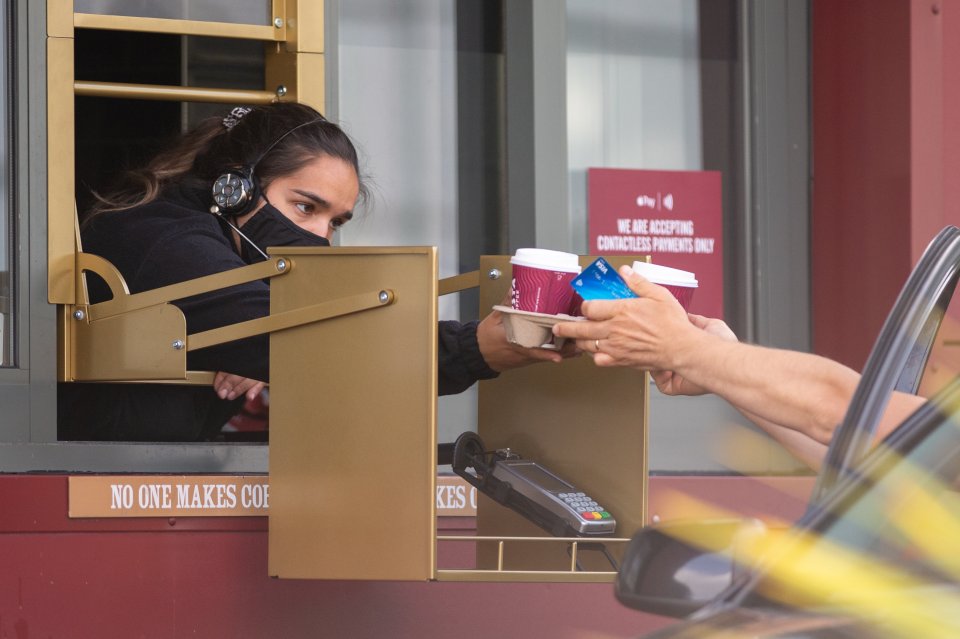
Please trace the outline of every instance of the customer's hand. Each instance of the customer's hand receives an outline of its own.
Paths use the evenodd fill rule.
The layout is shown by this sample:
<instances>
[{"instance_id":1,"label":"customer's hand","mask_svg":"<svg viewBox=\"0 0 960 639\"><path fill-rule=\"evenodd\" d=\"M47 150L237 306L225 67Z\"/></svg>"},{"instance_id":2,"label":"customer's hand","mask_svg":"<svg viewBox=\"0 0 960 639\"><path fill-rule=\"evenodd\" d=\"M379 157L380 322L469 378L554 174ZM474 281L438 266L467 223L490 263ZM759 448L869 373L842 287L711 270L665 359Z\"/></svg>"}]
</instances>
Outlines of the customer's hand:
<instances>
[{"instance_id":1,"label":"customer's hand","mask_svg":"<svg viewBox=\"0 0 960 639\"><path fill-rule=\"evenodd\" d=\"M647 280L634 272L628 265L620 268L620 273L638 297L627 299L585 301L581 311L588 321L559 323L554 326L554 335L575 339L579 349L591 353L597 366L627 366L647 371L662 370L674 370L673 358L679 348L685 347L693 336L704 332L692 325L681 305L668 290Z\"/></svg>"},{"instance_id":2,"label":"customer's hand","mask_svg":"<svg viewBox=\"0 0 960 639\"><path fill-rule=\"evenodd\" d=\"M651 375L660 391L668 395L698 395L707 394L707 390L700 386L692 383L682 376L672 371L663 370L659 371L651 371ZM738 341L737 337L722 320L688 313L688 318L693 325L703 330L707 333L728 341Z\"/></svg>"},{"instance_id":3,"label":"customer's hand","mask_svg":"<svg viewBox=\"0 0 960 639\"><path fill-rule=\"evenodd\" d=\"M266 385L264 382L223 372L217 372L214 379L213 386L214 390L221 399L230 400L236 399L242 395L248 400L254 399L263 389Z\"/></svg>"}]
</instances>

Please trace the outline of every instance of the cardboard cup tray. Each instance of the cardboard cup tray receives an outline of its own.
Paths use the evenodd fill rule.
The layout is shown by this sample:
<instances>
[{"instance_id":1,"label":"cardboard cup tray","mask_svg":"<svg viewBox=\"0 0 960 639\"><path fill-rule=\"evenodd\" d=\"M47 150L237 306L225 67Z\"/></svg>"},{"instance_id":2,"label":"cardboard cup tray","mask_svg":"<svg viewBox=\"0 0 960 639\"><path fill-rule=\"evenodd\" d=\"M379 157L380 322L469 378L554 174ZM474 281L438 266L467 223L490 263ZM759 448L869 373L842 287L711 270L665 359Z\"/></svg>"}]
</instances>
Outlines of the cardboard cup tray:
<instances>
[{"instance_id":1,"label":"cardboard cup tray","mask_svg":"<svg viewBox=\"0 0 960 639\"><path fill-rule=\"evenodd\" d=\"M552 350L559 350L563 345L565 338L555 338L552 333L552 328L556 323L572 321L583 321L585 318L562 314L555 315L517 310L507 306L497 305L492 309L503 313L503 321L507 339L511 343L530 348L542 348Z\"/></svg>"}]
</instances>

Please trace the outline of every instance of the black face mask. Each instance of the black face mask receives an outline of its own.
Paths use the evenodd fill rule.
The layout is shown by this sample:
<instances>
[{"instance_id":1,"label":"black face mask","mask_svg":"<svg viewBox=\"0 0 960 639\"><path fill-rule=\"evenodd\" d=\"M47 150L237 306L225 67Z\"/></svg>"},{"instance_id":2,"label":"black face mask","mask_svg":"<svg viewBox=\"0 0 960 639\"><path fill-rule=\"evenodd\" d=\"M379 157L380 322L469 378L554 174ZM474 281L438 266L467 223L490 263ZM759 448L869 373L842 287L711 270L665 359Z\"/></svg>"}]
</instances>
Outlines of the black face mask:
<instances>
[{"instance_id":1,"label":"black face mask","mask_svg":"<svg viewBox=\"0 0 960 639\"><path fill-rule=\"evenodd\" d=\"M286 217L270 203L266 202L240 229L242 233L259 248L264 250L268 247L281 246L312 246L327 247L331 244L327 239L300 228ZM264 256L247 241L241 239L241 245L240 254L247 263L257 263L265 260Z\"/></svg>"}]
</instances>

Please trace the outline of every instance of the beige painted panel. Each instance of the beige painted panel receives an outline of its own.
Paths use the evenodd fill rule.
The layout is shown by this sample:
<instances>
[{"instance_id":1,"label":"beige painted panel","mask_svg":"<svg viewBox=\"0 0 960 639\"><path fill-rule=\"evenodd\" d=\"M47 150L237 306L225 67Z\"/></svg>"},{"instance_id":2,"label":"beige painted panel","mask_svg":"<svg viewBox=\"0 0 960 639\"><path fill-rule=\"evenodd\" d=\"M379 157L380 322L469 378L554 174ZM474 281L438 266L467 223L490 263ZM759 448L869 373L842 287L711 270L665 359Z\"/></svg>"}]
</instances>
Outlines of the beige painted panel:
<instances>
[{"instance_id":1,"label":"beige painted panel","mask_svg":"<svg viewBox=\"0 0 960 639\"><path fill-rule=\"evenodd\" d=\"M164 18L82 13L75 13L73 17L73 25L77 28L112 30L149 33L163 33L183 35L202 36L271 41L282 41L287 33L284 29L278 29L272 25L258 25Z\"/></svg>"},{"instance_id":2,"label":"beige painted panel","mask_svg":"<svg viewBox=\"0 0 960 639\"><path fill-rule=\"evenodd\" d=\"M323 0L286 0L287 10L287 49L292 51L318 53L324 53L324 29L325 21Z\"/></svg>"},{"instance_id":3,"label":"beige painted panel","mask_svg":"<svg viewBox=\"0 0 960 639\"><path fill-rule=\"evenodd\" d=\"M435 248L340 248L283 250L296 263L290 274L271 283L271 314L338 298L389 288L396 296L393 304L271 334L271 401L269 574L278 577L337 579L420 580L432 579L435 570L437 327L437 261Z\"/></svg>"},{"instance_id":4,"label":"beige painted panel","mask_svg":"<svg viewBox=\"0 0 960 639\"><path fill-rule=\"evenodd\" d=\"M73 303L75 299L74 280L75 238L74 162L74 102L73 87L74 59L73 54L74 40L70 38L47 38L47 106L48 202L48 302L53 303Z\"/></svg>"},{"instance_id":5,"label":"beige painted panel","mask_svg":"<svg viewBox=\"0 0 960 639\"><path fill-rule=\"evenodd\" d=\"M63 314L63 321L67 322L73 345L71 368L74 380L106 381L137 380L184 380L186 376L186 349L178 349L173 345L178 340L183 341L186 335L186 321L180 309L170 304L161 304L92 322Z\"/></svg>"},{"instance_id":6,"label":"beige painted panel","mask_svg":"<svg viewBox=\"0 0 960 639\"><path fill-rule=\"evenodd\" d=\"M647 475L647 416L648 376L635 370L595 367L588 355L556 365L536 365L504 373L498 379L480 382L478 432L488 450L508 447L524 457L534 459L597 499L618 520L617 537L628 538L645 522ZM545 537L550 535L514 512L481 495L478 501L478 535L501 537L521 536ZM565 570L571 563L564 544L529 544L505 551L503 561L507 570ZM509 290L511 275L509 257L485 256L481 260L481 275L496 267L502 274L498 280L481 277L481 313L502 301ZM478 565L487 569L496 566L498 548L493 544L478 545ZM584 552L582 564L586 570L611 571L611 565L597 552ZM647 258L636 256L606 257L615 266ZM581 265L588 265L593 257L581 257ZM611 549L618 556L622 543Z\"/></svg>"},{"instance_id":7,"label":"beige painted panel","mask_svg":"<svg viewBox=\"0 0 960 639\"><path fill-rule=\"evenodd\" d=\"M325 112L325 100L324 53L299 53L280 50L268 49L266 57L265 72L265 83L268 90L275 91L282 85L286 91L282 99L286 101L293 101L309 105L321 112Z\"/></svg>"},{"instance_id":8,"label":"beige painted panel","mask_svg":"<svg viewBox=\"0 0 960 639\"><path fill-rule=\"evenodd\" d=\"M50 37L67 38L73 38L73 4L72 0L47 0L47 34Z\"/></svg>"}]
</instances>

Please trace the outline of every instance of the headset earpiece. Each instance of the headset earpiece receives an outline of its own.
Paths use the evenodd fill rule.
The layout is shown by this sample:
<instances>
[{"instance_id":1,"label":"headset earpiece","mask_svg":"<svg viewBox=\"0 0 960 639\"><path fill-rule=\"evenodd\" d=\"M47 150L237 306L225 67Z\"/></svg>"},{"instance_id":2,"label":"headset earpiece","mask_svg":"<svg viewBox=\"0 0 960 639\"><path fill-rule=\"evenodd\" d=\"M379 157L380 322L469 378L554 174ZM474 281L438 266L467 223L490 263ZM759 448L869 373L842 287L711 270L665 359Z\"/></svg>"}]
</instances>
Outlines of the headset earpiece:
<instances>
[{"instance_id":1,"label":"headset earpiece","mask_svg":"<svg viewBox=\"0 0 960 639\"><path fill-rule=\"evenodd\" d=\"M218 177L214 182L212 188L212 194L215 207L219 209L218 213L234 216L239 216L249 212L256 205L260 198L259 187L254 173L258 164L269 152L288 136L301 128L326 120L322 115L314 119L295 126L285 132L270 143L256 158L252 163L237 170L229 170ZM231 130L238 122L234 122L227 130Z\"/></svg>"},{"instance_id":2,"label":"headset earpiece","mask_svg":"<svg viewBox=\"0 0 960 639\"><path fill-rule=\"evenodd\" d=\"M229 171L222 174L214 181L212 188L212 195L214 203L222 213L234 216L238 216L248 212L256 203L259 198L258 188L252 174L252 170Z\"/></svg>"}]
</instances>

